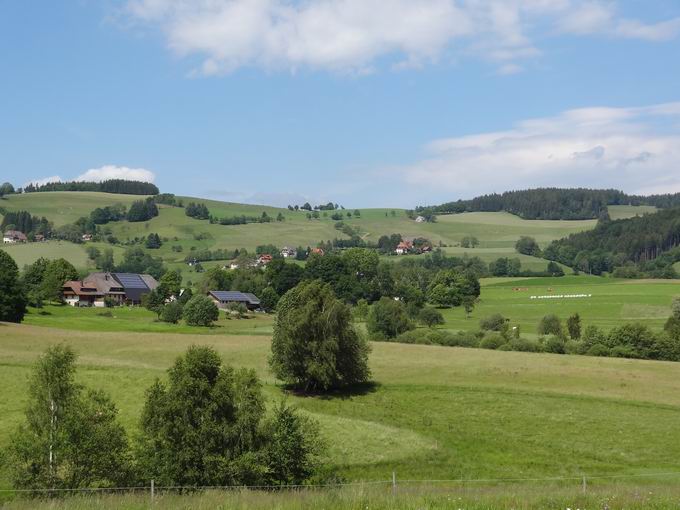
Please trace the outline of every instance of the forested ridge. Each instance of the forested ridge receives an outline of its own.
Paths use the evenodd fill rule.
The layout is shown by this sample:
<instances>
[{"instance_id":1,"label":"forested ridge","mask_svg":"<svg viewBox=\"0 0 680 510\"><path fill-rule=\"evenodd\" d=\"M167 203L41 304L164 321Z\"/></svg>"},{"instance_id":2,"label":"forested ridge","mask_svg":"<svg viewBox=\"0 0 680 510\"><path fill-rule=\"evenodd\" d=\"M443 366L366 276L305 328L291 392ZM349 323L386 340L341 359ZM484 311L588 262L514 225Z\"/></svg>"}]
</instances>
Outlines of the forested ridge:
<instances>
[{"instance_id":1,"label":"forested ridge","mask_svg":"<svg viewBox=\"0 0 680 510\"><path fill-rule=\"evenodd\" d=\"M83 182L79 181L69 182L52 182L39 185L29 184L22 190L27 193L34 192L63 191L78 191L101 192L119 194L148 195L159 195L159 190L157 186L148 182L119 179L113 179L100 182Z\"/></svg>"},{"instance_id":2,"label":"forested ridge","mask_svg":"<svg viewBox=\"0 0 680 510\"><path fill-rule=\"evenodd\" d=\"M671 265L680 259L677 248L680 244L680 207L674 207L651 214L620 220L599 222L595 229L575 234L552 242L543 252L544 257L595 274L613 271L619 268L628 268L629 273L637 270L637 274L621 274L621 276L648 276L677 277Z\"/></svg>"},{"instance_id":3,"label":"forested ridge","mask_svg":"<svg viewBox=\"0 0 680 510\"><path fill-rule=\"evenodd\" d=\"M436 214L449 214L467 212L496 212L505 211L525 219L568 220L596 219L606 217L608 205L646 205L664 208L680 206L680 193L647 196L629 195L621 191L612 189L601 190L582 188L537 188L525 190L508 191L501 194L496 193L479 196L469 200L460 200L433 206L418 206L416 212L428 212Z\"/></svg>"}]
</instances>

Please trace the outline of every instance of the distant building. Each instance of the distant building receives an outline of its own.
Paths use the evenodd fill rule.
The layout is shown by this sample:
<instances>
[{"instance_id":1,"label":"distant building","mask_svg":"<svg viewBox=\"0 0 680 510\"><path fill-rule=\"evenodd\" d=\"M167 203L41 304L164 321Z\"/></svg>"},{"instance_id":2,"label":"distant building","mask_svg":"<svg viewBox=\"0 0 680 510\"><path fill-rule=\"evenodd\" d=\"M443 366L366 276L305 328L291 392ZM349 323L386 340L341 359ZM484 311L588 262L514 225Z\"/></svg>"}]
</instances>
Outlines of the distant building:
<instances>
[{"instance_id":1,"label":"distant building","mask_svg":"<svg viewBox=\"0 0 680 510\"><path fill-rule=\"evenodd\" d=\"M287 258L295 258L297 255L297 250L294 248L285 246L280 253L282 257Z\"/></svg>"},{"instance_id":2,"label":"distant building","mask_svg":"<svg viewBox=\"0 0 680 510\"><path fill-rule=\"evenodd\" d=\"M140 304L143 296L156 288L159 284L153 277L147 274L94 272L82 280L68 281L63 284L62 295L66 303L72 306L87 306L104 307L107 299L117 305L127 304Z\"/></svg>"},{"instance_id":3,"label":"distant building","mask_svg":"<svg viewBox=\"0 0 680 510\"><path fill-rule=\"evenodd\" d=\"M265 265L272 261L273 260L273 256L269 254L263 254L258 257L257 261L258 265Z\"/></svg>"},{"instance_id":4,"label":"distant building","mask_svg":"<svg viewBox=\"0 0 680 510\"><path fill-rule=\"evenodd\" d=\"M325 254L324 250L321 248L314 248L311 250L311 254L316 254L322 256Z\"/></svg>"},{"instance_id":5,"label":"distant building","mask_svg":"<svg viewBox=\"0 0 680 510\"><path fill-rule=\"evenodd\" d=\"M401 241L397 246L395 250L395 253L399 255L403 255L407 254L412 251L413 247L413 243L410 241Z\"/></svg>"},{"instance_id":6,"label":"distant building","mask_svg":"<svg viewBox=\"0 0 680 510\"><path fill-rule=\"evenodd\" d=\"M418 216L415 218L415 222L420 223L426 222L426 218L422 216Z\"/></svg>"},{"instance_id":7,"label":"distant building","mask_svg":"<svg viewBox=\"0 0 680 510\"><path fill-rule=\"evenodd\" d=\"M27 243L27 236L22 232L15 230L9 230L3 234L3 244Z\"/></svg>"},{"instance_id":8,"label":"distant building","mask_svg":"<svg viewBox=\"0 0 680 510\"><path fill-rule=\"evenodd\" d=\"M232 304L243 304L250 310L255 310L260 308L260 300L253 293L244 293L236 291L209 291L207 295L211 298L218 308L225 309Z\"/></svg>"},{"instance_id":9,"label":"distant building","mask_svg":"<svg viewBox=\"0 0 680 510\"><path fill-rule=\"evenodd\" d=\"M91 241L93 237L92 234L84 234L81 236L81 240L84 241Z\"/></svg>"}]
</instances>

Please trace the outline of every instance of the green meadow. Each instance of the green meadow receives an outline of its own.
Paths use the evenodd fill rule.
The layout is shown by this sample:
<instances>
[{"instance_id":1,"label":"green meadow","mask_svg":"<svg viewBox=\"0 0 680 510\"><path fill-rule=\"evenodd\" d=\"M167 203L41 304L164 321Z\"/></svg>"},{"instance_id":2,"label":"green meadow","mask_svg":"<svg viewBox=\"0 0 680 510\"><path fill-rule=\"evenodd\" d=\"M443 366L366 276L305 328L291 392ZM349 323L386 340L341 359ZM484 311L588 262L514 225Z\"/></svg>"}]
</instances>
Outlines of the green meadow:
<instances>
[{"instance_id":1,"label":"green meadow","mask_svg":"<svg viewBox=\"0 0 680 510\"><path fill-rule=\"evenodd\" d=\"M328 444L327 462L347 481L389 481L394 470L406 489L408 480L470 480L570 478L557 486L566 500L578 491L580 477L644 475L639 478L592 479L592 487L611 491L614 483L622 484L615 492L620 495L637 486L656 488L667 479L654 474L680 471L680 366L676 363L497 351L374 342L370 360L374 384L356 391L320 398L288 395L287 399L317 419ZM270 405L285 395L266 366L271 336L236 329L213 335L103 331L77 331L28 325L0 325L0 448L7 445L12 430L21 423L31 363L51 343L67 342L80 353L78 380L111 393L120 410L120 420L132 435L135 431L146 388L191 344L212 345L229 364L254 368L263 380ZM501 482L482 483L491 493L471 497L471 501L508 497L514 491L533 490L524 501L544 500L555 486L554 480L525 484L517 481L502 492L494 492ZM386 494L375 494L377 508L389 503ZM6 467L0 473L0 486L10 486ZM440 495L435 491L403 502L413 502ZM276 505L291 503L285 496ZM451 481L450 490L461 490Z\"/></svg>"}]
</instances>

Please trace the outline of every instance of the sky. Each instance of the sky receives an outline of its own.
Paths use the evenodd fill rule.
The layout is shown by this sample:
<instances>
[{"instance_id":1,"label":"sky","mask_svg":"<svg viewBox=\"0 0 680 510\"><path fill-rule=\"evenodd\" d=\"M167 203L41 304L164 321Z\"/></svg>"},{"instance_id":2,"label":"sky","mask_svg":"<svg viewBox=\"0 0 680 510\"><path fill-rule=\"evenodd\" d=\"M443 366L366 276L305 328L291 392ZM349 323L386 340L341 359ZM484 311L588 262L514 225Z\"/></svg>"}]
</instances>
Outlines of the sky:
<instances>
[{"instance_id":1,"label":"sky","mask_svg":"<svg viewBox=\"0 0 680 510\"><path fill-rule=\"evenodd\" d=\"M29 182L130 178L155 182L163 192L232 201L278 205L335 202L350 207L413 207L508 190L547 186L614 188L637 194L680 192L680 0L89 0L0 0L0 179L21 186Z\"/></svg>"}]
</instances>

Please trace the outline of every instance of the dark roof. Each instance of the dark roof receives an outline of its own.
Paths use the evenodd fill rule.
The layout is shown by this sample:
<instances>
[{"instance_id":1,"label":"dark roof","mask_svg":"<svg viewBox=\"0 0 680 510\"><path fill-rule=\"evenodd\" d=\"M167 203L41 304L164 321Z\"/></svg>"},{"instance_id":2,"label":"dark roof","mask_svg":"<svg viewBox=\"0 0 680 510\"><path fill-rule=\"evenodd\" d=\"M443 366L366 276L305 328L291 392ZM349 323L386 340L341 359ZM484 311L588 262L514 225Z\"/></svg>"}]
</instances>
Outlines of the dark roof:
<instances>
[{"instance_id":1,"label":"dark roof","mask_svg":"<svg viewBox=\"0 0 680 510\"><path fill-rule=\"evenodd\" d=\"M211 291L208 293L221 302L241 302L248 303L254 305L259 305L260 301L254 294L248 293L244 293L236 291Z\"/></svg>"},{"instance_id":2,"label":"dark roof","mask_svg":"<svg viewBox=\"0 0 680 510\"><path fill-rule=\"evenodd\" d=\"M249 299L249 303L253 305L259 305L260 303L260 301L258 297L251 293L244 293L245 296Z\"/></svg>"},{"instance_id":3,"label":"dark roof","mask_svg":"<svg viewBox=\"0 0 680 510\"><path fill-rule=\"evenodd\" d=\"M131 273L112 273L115 279L121 284L125 291L126 298L136 302L141 300L141 296L147 293L151 290L144 280L139 274Z\"/></svg>"}]
</instances>

